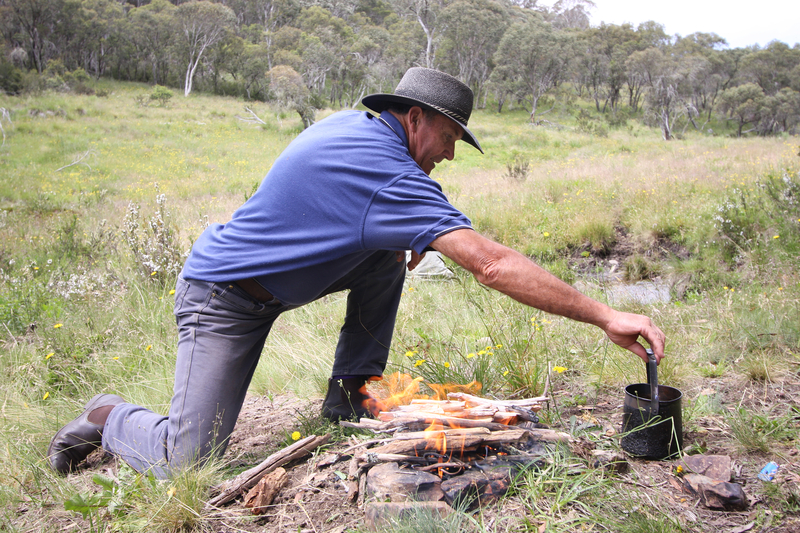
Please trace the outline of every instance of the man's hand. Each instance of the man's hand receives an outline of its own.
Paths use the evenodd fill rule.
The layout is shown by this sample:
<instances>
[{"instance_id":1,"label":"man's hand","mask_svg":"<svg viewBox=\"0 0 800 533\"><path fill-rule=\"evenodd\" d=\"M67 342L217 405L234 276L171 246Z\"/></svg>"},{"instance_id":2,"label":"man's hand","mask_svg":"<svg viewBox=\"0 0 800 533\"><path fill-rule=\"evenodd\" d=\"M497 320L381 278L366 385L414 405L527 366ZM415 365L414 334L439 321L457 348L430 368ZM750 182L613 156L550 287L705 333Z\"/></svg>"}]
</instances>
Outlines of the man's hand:
<instances>
[{"instance_id":1,"label":"man's hand","mask_svg":"<svg viewBox=\"0 0 800 533\"><path fill-rule=\"evenodd\" d=\"M645 349L638 341L639 336L644 337L650 345L659 363L664 356L665 334L646 316L620 312L616 312L616 314L603 329L611 341L618 345L631 351L647 362L648 358Z\"/></svg>"},{"instance_id":2,"label":"man's hand","mask_svg":"<svg viewBox=\"0 0 800 533\"><path fill-rule=\"evenodd\" d=\"M412 272L424 257L425 253L421 254L421 255L413 250L411 252L411 258L407 264L407 269ZM396 252L397 256L397 262L405 261L406 257L406 252L400 251Z\"/></svg>"}]
</instances>

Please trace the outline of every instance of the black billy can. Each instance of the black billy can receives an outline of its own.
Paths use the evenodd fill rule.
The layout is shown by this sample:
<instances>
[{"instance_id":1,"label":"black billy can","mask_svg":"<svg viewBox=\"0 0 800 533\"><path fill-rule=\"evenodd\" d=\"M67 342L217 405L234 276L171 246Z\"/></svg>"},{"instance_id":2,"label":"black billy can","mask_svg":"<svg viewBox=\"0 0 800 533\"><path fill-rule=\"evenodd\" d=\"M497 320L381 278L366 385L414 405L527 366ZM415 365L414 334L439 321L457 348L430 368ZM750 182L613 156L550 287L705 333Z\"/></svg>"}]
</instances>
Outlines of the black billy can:
<instances>
[{"instance_id":1,"label":"black billy can","mask_svg":"<svg viewBox=\"0 0 800 533\"><path fill-rule=\"evenodd\" d=\"M682 428L682 392L675 388L658 384L656 359L652 351L648 349L647 377L648 383L631 384L626 387L623 408L623 417L621 446L624 451L631 455L649 459L666 459L678 454L683 447Z\"/></svg>"}]
</instances>

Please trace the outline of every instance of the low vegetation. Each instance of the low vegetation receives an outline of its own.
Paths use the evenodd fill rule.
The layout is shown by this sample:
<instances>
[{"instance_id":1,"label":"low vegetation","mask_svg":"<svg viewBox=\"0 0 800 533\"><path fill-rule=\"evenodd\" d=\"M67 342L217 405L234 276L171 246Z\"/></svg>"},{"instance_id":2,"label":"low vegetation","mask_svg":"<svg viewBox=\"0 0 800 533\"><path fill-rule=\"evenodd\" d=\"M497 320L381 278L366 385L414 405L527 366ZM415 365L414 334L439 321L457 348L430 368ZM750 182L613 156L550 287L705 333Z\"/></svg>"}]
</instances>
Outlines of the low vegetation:
<instances>
[{"instance_id":1,"label":"low vegetation","mask_svg":"<svg viewBox=\"0 0 800 533\"><path fill-rule=\"evenodd\" d=\"M192 242L209 222L223 222L250 195L279 152L304 127L298 114L247 103L262 122L255 124L242 101L220 97L169 98L165 89L103 81L97 85L107 96L44 93L36 97L0 97L6 139L0 150L0 417L0 523L5 531L57 530L108 531L214 530L220 524L202 508L209 487L222 477L233 476L232 465L217 464L163 484L126 470L100 468L63 479L51 473L44 456L50 437L97 391L115 392L135 402L165 413L171 395L176 336L171 304L175 275ZM649 304L618 301L617 307L651 315L668 335L667 357L659 368L661 381L684 391L684 431L688 451L732 454L756 502L748 519L755 531L791 531L798 526L798 482L770 485L755 481L755 472L772 459L796 475L800 342L800 144L795 137L740 138L687 132L685 139L664 143L660 130L636 125L608 126L602 133L571 113L557 117L561 126L531 125L526 110L496 113L480 110L469 123L487 154L460 146L455 161L438 166L435 175L454 204L468 214L479 231L523 252L569 282L584 282L595 298L610 298L601 281L612 272L669 287L672 301ZM482 394L509 397L540 394L548 380L552 400L541 418L551 425L614 448L616 439L603 437L621 401L621 386L644 380L643 365L605 340L598 330L526 308L484 288L452 264L455 278L448 281L407 280L388 371L402 371L432 382L482 382ZM643 495L651 480L633 475L622 481L595 471L576 473L555 464L544 471L527 473L500 507L430 525L425 519L396 525L396 531L705 531L712 527L706 516L671 512L664 500ZM250 392L255 395L290 393L305 399L323 394L345 304L341 294L283 315L268 342ZM303 416L295 429L305 434L331 429ZM597 406L593 423L586 406Z\"/></svg>"}]
</instances>

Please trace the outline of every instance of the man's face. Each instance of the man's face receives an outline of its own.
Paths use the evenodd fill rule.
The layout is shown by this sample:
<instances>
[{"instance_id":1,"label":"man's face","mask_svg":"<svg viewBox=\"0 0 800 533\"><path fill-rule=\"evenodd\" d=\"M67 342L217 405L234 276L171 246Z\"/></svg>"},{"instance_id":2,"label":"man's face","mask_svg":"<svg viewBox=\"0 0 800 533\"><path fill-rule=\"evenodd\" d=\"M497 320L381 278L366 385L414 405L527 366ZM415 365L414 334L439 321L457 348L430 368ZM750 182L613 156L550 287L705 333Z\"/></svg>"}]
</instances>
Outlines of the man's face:
<instances>
[{"instance_id":1,"label":"man's face","mask_svg":"<svg viewBox=\"0 0 800 533\"><path fill-rule=\"evenodd\" d=\"M440 113L434 113L426 118L420 108L413 108L409 113L409 119L412 124L409 139L409 150L412 157L428 176L439 162L445 159L450 160L454 159L455 143L463 137L463 129L452 120Z\"/></svg>"}]
</instances>

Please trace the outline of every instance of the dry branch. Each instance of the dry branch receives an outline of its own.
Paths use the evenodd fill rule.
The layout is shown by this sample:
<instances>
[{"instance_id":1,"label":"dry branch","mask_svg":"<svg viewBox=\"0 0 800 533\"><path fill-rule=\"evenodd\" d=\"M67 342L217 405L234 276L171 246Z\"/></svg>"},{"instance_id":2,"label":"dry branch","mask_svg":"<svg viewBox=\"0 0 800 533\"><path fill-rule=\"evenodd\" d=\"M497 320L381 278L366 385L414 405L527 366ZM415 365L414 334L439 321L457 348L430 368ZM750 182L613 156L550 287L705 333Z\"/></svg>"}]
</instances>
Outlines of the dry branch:
<instances>
[{"instance_id":1,"label":"dry branch","mask_svg":"<svg viewBox=\"0 0 800 533\"><path fill-rule=\"evenodd\" d=\"M90 156L95 154L94 150L90 149L85 152L74 159L72 163L61 167L56 170L56 173L64 169L78 164L82 164L86 166L91 170L91 166L88 165L84 160Z\"/></svg>"},{"instance_id":2,"label":"dry branch","mask_svg":"<svg viewBox=\"0 0 800 533\"><path fill-rule=\"evenodd\" d=\"M314 450L328 442L331 435L327 434L322 436L313 435L300 440L272 455L256 466L240 474L232 480L224 482L220 487L220 493L206 504L210 507L216 507L226 504L241 494L255 486L262 477L289 462L309 454Z\"/></svg>"},{"instance_id":3,"label":"dry branch","mask_svg":"<svg viewBox=\"0 0 800 533\"><path fill-rule=\"evenodd\" d=\"M244 122L253 123L264 125L266 125L266 122L257 116L257 114L248 107L246 106L243 108L251 115L248 117L241 117L237 115L236 118Z\"/></svg>"}]
</instances>

